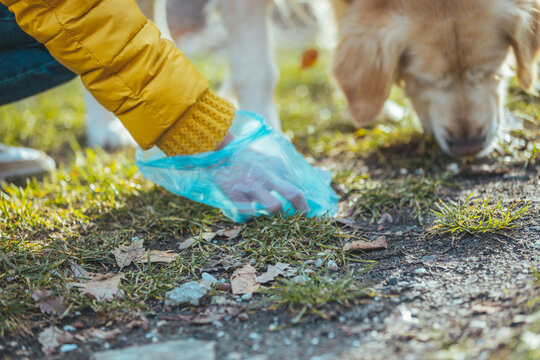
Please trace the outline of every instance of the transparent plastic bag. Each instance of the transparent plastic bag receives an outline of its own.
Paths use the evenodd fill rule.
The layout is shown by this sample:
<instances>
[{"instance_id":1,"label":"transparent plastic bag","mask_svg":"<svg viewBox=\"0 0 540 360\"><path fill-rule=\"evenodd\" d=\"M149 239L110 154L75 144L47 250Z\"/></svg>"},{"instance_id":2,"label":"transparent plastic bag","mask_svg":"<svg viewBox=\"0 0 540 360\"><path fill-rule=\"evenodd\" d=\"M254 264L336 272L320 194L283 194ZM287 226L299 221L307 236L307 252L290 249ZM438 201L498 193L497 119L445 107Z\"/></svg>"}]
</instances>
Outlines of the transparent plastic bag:
<instances>
[{"instance_id":1,"label":"transparent plastic bag","mask_svg":"<svg viewBox=\"0 0 540 360\"><path fill-rule=\"evenodd\" d=\"M301 212L310 217L334 216L337 212L338 197L330 185L332 175L331 172L312 167L287 139L280 133L267 126L263 118L250 112L238 111L229 131L235 138L221 150L186 156L168 157L158 149L154 148L147 151L137 150L136 163L139 169L146 178L155 183L180 196L221 209L225 216L237 222L244 222L253 217L281 212L288 216Z\"/></svg>"}]
</instances>

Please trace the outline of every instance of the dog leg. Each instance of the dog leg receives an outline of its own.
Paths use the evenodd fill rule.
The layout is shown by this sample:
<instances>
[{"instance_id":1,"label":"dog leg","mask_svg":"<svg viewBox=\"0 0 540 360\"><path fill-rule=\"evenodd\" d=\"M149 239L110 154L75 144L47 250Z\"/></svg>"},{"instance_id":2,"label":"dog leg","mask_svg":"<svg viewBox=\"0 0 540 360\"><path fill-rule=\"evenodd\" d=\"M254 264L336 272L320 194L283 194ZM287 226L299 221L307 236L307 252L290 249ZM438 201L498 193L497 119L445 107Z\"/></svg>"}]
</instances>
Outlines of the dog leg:
<instances>
[{"instance_id":1,"label":"dog leg","mask_svg":"<svg viewBox=\"0 0 540 360\"><path fill-rule=\"evenodd\" d=\"M101 147L110 151L128 146L133 147L135 143L131 136L114 114L110 112L97 102L89 92L85 89L84 94L86 106L86 124L88 145L94 147Z\"/></svg>"},{"instance_id":2,"label":"dog leg","mask_svg":"<svg viewBox=\"0 0 540 360\"><path fill-rule=\"evenodd\" d=\"M228 49L230 54L234 87L241 109L255 112L261 114L274 129L281 130L281 124L275 102L275 92L278 76L278 70L272 56L271 46L268 33L270 9L272 2L268 0L221 0L220 7L225 26L229 35Z\"/></svg>"}]
</instances>

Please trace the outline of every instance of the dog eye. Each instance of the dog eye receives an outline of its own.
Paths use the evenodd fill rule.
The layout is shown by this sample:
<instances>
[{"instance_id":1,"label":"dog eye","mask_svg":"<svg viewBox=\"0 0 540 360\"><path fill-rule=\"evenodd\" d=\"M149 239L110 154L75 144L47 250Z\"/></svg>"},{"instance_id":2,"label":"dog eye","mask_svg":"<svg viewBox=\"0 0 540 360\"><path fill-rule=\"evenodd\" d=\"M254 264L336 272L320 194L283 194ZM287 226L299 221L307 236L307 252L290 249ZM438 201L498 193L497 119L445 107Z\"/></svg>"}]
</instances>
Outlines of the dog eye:
<instances>
[{"instance_id":1,"label":"dog eye","mask_svg":"<svg viewBox=\"0 0 540 360\"><path fill-rule=\"evenodd\" d=\"M452 80L450 75L448 74L444 74L435 81L435 86L440 89L442 90L447 89L450 87Z\"/></svg>"},{"instance_id":2,"label":"dog eye","mask_svg":"<svg viewBox=\"0 0 540 360\"><path fill-rule=\"evenodd\" d=\"M476 68L472 68L472 69L467 70L466 75L467 80L473 83L479 82L487 77L487 73L484 71Z\"/></svg>"}]
</instances>

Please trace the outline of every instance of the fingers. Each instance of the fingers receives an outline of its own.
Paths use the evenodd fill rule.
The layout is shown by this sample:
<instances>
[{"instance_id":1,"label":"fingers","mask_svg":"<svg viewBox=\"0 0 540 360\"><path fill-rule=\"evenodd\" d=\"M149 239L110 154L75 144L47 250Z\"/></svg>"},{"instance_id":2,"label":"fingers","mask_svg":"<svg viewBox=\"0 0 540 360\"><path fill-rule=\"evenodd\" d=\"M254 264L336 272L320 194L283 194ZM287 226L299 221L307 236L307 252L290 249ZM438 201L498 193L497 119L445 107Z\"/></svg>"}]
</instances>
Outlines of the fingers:
<instances>
[{"instance_id":1,"label":"fingers","mask_svg":"<svg viewBox=\"0 0 540 360\"><path fill-rule=\"evenodd\" d=\"M272 183L269 183L269 188L277 192L287 200L290 202L294 209L298 212L305 212L309 211L309 207L307 201L300 188L299 188L284 181L273 179Z\"/></svg>"}]
</instances>

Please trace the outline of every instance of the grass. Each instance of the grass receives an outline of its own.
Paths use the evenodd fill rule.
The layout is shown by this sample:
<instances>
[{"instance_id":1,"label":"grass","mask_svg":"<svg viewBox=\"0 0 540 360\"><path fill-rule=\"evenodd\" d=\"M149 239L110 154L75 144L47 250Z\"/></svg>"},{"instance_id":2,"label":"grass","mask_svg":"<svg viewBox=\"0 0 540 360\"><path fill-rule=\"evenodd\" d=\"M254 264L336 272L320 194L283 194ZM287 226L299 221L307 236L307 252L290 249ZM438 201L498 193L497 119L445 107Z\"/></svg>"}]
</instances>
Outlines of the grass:
<instances>
[{"instance_id":1,"label":"grass","mask_svg":"<svg viewBox=\"0 0 540 360\"><path fill-rule=\"evenodd\" d=\"M359 280L351 274L347 274L340 278L331 277L328 273L320 272L315 274L311 274L307 281L298 283L292 280L284 279L279 279L279 285L269 290L265 290L263 293L269 295L274 307L282 307L297 313L292 322L297 322L307 313L311 313L316 314L324 318L328 318L325 309L330 304L336 304L347 307L355 304L363 298L373 296L373 292L366 287L359 285Z\"/></svg>"},{"instance_id":2,"label":"grass","mask_svg":"<svg viewBox=\"0 0 540 360\"><path fill-rule=\"evenodd\" d=\"M494 204L490 204L489 196L482 200L472 200L474 194L470 193L464 202L459 201L457 202L451 201L445 202L441 201L436 205L437 209L432 211L436 217L435 222L435 226L431 228L431 232L446 235L456 235L463 234L478 235L488 233L495 233L512 229L520 224L520 220L527 212L530 206L530 202L515 202L508 204L504 204L500 199Z\"/></svg>"},{"instance_id":3,"label":"grass","mask_svg":"<svg viewBox=\"0 0 540 360\"><path fill-rule=\"evenodd\" d=\"M183 251L176 261L167 265L132 265L124 269L125 277L120 286L127 296L123 299L104 304L85 297L65 284L71 279L70 260L90 271L100 273L117 272L118 268L110 251L120 245L128 245L135 236L144 239L147 248L176 250L179 242L190 236L235 226L215 209L180 198L145 181L134 166L132 152L125 151L111 155L99 150L85 149L84 108L81 85L75 81L38 96L0 108L0 142L34 147L48 153L60 164L59 169L42 181L30 181L23 187L2 183L0 195L0 335L32 332L61 319L40 313L30 294L35 290L51 290L69 305L68 318L76 311L104 311L112 317L122 317L138 311L150 311L155 300L160 300L166 291L191 278L197 278L203 269L214 266L224 259L245 262L254 261L258 270L265 270L268 264L286 262L302 268L314 259L333 260L344 269L352 262L365 262L361 255L346 255L341 252L343 241L362 235L348 233L329 220L298 218L264 217L249 223L237 240L203 240ZM399 123L384 120L368 128L359 130L354 127L347 112L345 100L328 77L329 58L324 53L315 68L299 71L299 51L284 56L280 64L282 76L277 95L285 131L299 150L320 164L330 167L336 174L334 185L357 217L379 216L382 212L404 210L423 222L429 209L453 181L443 170L451 160L440 151L432 139L425 139L411 115ZM319 313L327 302L352 303L369 293L352 275L334 276L318 273L302 286L285 281L268 293L280 306ZM507 144L502 153L494 158L504 164L509 156L521 166L534 166L538 156L539 133L536 129L540 111L534 100L513 89L510 106L513 110L529 117L523 129L512 133L517 143ZM209 79L214 88L218 87L225 72L224 62L204 58L194 59L198 67ZM394 90L391 99L404 104L402 91ZM515 208L501 204L496 214ZM219 275L227 278L232 270L224 271ZM440 231L447 231L441 222ZM467 210L473 205L462 205Z\"/></svg>"},{"instance_id":4,"label":"grass","mask_svg":"<svg viewBox=\"0 0 540 360\"><path fill-rule=\"evenodd\" d=\"M382 213L407 208L412 209L414 217L421 221L429 211L438 198L437 193L440 188L444 186L454 186L449 180L450 176L444 173L436 177L414 176L406 176L398 179L390 180L372 180L370 179L360 180L360 185L354 184L349 194L358 194L354 198L353 202L355 210L353 215L360 216L366 216L379 217Z\"/></svg>"}]
</instances>

